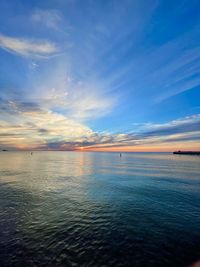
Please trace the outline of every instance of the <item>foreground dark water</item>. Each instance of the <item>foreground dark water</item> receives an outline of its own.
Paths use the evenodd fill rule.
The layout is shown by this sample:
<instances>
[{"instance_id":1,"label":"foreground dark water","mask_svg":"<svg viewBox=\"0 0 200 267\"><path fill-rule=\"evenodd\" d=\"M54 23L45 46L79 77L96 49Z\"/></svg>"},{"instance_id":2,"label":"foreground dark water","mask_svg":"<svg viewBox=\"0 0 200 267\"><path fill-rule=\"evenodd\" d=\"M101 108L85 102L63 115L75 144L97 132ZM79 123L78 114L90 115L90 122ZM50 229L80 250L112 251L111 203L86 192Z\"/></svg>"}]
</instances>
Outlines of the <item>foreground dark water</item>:
<instances>
[{"instance_id":1,"label":"foreground dark water","mask_svg":"<svg viewBox=\"0 0 200 267\"><path fill-rule=\"evenodd\" d=\"M124 154L120 159L119 154L111 153L46 152L35 152L32 156L25 152L0 152L0 266L154 266L158 267L167 266L187 266L200 259L200 156L183 156L167 154Z\"/></svg>"}]
</instances>

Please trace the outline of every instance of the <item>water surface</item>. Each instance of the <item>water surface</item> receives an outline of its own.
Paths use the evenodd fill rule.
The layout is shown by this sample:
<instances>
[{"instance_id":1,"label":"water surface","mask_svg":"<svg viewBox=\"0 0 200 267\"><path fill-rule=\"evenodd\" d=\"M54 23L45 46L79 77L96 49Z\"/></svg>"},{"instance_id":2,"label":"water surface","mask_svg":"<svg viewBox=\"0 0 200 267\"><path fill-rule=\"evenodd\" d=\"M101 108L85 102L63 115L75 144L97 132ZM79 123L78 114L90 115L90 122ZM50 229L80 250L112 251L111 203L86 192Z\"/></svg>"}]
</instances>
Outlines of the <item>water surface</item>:
<instances>
[{"instance_id":1,"label":"water surface","mask_svg":"<svg viewBox=\"0 0 200 267\"><path fill-rule=\"evenodd\" d=\"M120 158L118 153L90 153L68 152L34 152L32 156L27 152L0 152L0 266L137 266L153 266L157 267L168 266L188 266L193 262L200 259L200 157L196 156L174 155L167 153L126 153Z\"/></svg>"}]
</instances>

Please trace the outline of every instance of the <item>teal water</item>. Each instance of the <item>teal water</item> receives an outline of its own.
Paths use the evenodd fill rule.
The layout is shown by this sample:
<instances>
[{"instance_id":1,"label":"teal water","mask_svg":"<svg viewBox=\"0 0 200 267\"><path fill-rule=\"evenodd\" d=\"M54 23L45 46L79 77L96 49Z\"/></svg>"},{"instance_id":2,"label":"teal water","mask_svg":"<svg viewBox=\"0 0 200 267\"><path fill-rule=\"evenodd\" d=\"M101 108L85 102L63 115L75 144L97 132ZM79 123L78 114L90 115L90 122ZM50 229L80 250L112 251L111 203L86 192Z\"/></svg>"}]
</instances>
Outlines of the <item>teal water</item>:
<instances>
[{"instance_id":1,"label":"teal water","mask_svg":"<svg viewBox=\"0 0 200 267\"><path fill-rule=\"evenodd\" d=\"M200 157L196 156L174 155L167 153L126 153L120 158L118 153L45 152L34 152L32 156L27 152L0 152L0 266L122 266L175 266L179 267L188 266L200 259Z\"/></svg>"}]
</instances>

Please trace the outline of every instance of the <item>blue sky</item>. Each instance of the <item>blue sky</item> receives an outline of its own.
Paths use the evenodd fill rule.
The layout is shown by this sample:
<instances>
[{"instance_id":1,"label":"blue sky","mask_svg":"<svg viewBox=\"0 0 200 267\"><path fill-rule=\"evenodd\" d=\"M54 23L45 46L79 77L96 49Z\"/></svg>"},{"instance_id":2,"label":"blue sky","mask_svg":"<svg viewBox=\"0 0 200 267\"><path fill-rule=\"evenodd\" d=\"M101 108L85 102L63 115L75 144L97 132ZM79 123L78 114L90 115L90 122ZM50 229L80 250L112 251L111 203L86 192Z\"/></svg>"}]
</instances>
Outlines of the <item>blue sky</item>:
<instances>
[{"instance_id":1,"label":"blue sky","mask_svg":"<svg viewBox=\"0 0 200 267\"><path fill-rule=\"evenodd\" d=\"M16 149L58 149L65 150L83 149L129 151L185 149L200 149L199 143L200 123L200 26L200 1L127 0L121 1L104 1L52 0L40 1L16 0L8 1L0 0L0 60L0 147Z\"/></svg>"}]
</instances>

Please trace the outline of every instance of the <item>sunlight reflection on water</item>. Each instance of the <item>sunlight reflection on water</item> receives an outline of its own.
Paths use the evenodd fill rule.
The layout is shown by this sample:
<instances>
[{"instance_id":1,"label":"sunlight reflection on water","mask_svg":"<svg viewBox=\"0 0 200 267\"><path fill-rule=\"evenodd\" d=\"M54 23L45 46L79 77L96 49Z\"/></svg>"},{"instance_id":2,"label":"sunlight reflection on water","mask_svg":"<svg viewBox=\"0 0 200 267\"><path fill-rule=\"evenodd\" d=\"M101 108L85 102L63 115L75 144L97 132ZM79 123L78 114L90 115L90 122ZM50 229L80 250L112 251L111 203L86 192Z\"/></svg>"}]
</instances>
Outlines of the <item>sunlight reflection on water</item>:
<instances>
[{"instance_id":1,"label":"sunlight reflection on water","mask_svg":"<svg viewBox=\"0 0 200 267\"><path fill-rule=\"evenodd\" d=\"M200 243L200 198L199 194L200 184L200 158L196 156L179 156L170 154L152 153L124 153L120 159L119 153L45 152L34 152L32 156L27 152L8 152L0 154L0 199L1 203L0 214L0 254L2 266L162 266L187 266L199 259Z\"/></svg>"}]
</instances>

